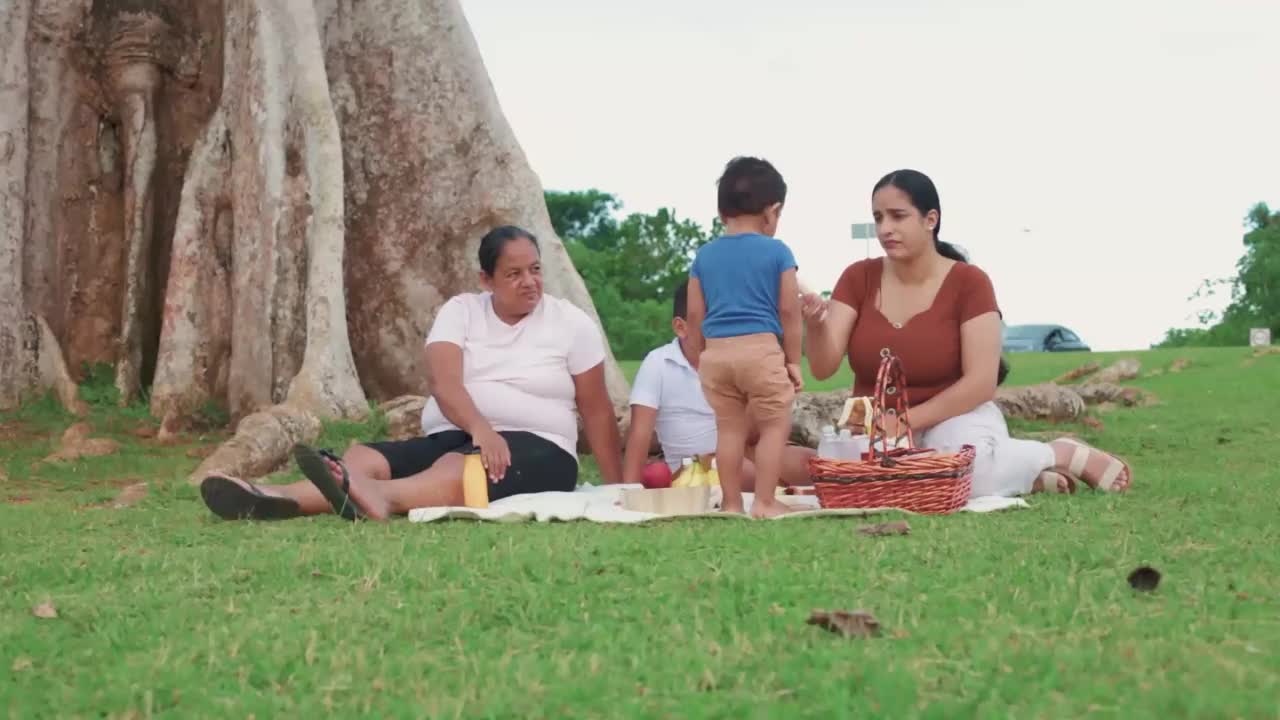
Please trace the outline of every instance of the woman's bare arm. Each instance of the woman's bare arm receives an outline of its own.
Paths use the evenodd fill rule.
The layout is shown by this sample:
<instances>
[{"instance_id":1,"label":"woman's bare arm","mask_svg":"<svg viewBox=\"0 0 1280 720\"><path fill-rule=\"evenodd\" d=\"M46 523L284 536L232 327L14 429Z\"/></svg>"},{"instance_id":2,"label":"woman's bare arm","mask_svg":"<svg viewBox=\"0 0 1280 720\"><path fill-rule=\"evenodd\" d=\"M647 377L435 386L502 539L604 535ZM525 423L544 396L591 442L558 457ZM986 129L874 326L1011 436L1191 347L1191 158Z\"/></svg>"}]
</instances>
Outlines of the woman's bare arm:
<instances>
[{"instance_id":1,"label":"woman's bare arm","mask_svg":"<svg viewBox=\"0 0 1280 720\"><path fill-rule=\"evenodd\" d=\"M604 364L600 363L582 373L573 376L578 410L582 418L587 441L600 472L603 481L607 484L620 483L623 479L620 435L613 405L608 393L605 379Z\"/></svg>"},{"instance_id":2,"label":"woman's bare arm","mask_svg":"<svg viewBox=\"0 0 1280 720\"><path fill-rule=\"evenodd\" d=\"M909 410L908 418L914 431L923 431L951 418L967 413L995 397L997 376L1002 344L1002 330L999 314L993 311L974 317L961 325L961 353L962 375L961 379L937 395Z\"/></svg>"},{"instance_id":3,"label":"woman's bare arm","mask_svg":"<svg viewBox=\"0 0 1280 720\"><path fill-rule=\"evenodd\" d=\"M805 355L808 360L810 373L818 380L828 379L838 371L847 352L853 328L857 318L857 311L845 303L833 300L825 300L814 294L804 296L803 311L806 326L805 345Z\"/></svg>"},{"instance_id":4,"label":"woman's bare arm","mask_svg":"<svg viewBox=\"0 0 1280 720\"><path fill-rule=\"evenodd\" d=\"M430 391L448 420L473 437L491 428L487 419L480 414L463 383L463 352L461 347L451 342L434 342L426 346L425 355Z\"/></svg>"}]
</instances>

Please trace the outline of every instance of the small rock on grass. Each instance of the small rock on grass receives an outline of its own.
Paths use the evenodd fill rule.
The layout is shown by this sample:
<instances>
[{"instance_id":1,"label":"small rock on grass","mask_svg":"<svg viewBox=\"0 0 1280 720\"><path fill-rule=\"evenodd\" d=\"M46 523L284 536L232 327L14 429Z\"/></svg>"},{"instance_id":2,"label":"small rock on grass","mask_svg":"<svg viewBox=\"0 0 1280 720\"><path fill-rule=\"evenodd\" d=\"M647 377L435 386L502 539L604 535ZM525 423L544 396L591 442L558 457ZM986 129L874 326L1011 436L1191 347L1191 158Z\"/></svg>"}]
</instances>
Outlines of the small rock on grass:
<instances>
[{"instance_id":1,"label":"small rock on grass","mask_svg":"<svg viewBox=\"0 0 1280 720\"><path fill-rule=\"evenodd\" d=\"M834 611L814 610L806 622L810 625L815 625L844 637L856 637L863 638L881 636L881 627L879 621L869 612L862 610L853 611L839 610Z\"/></svg>"},{"instance_id":2,"label":"small rock on grass","mask_svg":"<svg viewBox=\"0 0 1280 720\"><path fill-rule=\"evenodd\" d=\"M1050 381L1054 384L1062 384L1069 383L1094 373L1101 369L1099 364L1095 361L1074 369Z\"/></svg>"},{"instance_id":3,"label":"small rock on grass","mask_svg":"<svg viewBox=\"0 0 1280 720\"><path fill-rule=\"evenodd\" d=\"M131 507L145 499L148 493L148 484L145 482L133 482L122 489L115 498L110 501L92 507L106 509L122 509Z\"/></svg>"},{"instance_id":4,"label":"small rock on grass","mask_svg":"<svg viewBox=\"0 0 1280 720\"><path fill-rule=\"evenodd\" d=\"M32 609L32 613L35 617L43 619L54 619L58 617L58 613L56 608L52 602L47 601L36 606Z\"/></svg>"}]
</instances>

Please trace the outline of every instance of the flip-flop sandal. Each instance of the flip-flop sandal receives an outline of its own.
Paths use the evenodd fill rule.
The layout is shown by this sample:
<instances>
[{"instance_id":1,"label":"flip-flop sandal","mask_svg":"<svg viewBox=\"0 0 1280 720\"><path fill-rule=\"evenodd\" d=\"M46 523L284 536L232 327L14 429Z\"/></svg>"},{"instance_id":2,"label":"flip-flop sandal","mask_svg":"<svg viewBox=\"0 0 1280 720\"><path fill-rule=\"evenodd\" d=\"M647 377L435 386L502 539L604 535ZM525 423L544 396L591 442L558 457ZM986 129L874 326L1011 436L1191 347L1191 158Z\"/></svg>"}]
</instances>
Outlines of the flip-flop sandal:
<instances>
[{"instance_id":1,"label":"flip-flop sandal","mask_svg":"<svg viewBox=\"0 0 1280 720\"><path fill-rule=\"evenodd\" d=\"M1072 438L1061 438L1062 442L1075 446L1068 468L1064 475L1079 482L1084 482L1082 473L1092 452L1097 452L1103 456L1112 458L1096 485L1092 486L1095 490L1106 492L1112 492L1112 487L1122 471L1127 471L1128 477L1128 485L1114 492L1123 492L1132 487L1134 479L1133 471L1129 464L1114 454L1090 447Z\"/></svg>"},{"instance_id":2,"label":"flip-flop sandal","mask_svg":"<svg viewBox=\"0 0 1280 720\"><path fill-rule=\"evenodd\" d=\"M268 495L251 482L245 481L246 487L225 476L211 475L202 480L200 491L206 506L216 515L227 520L242 520L247 519L269 521L290 519L302 516L301 509L297 501L290 498Z\"/></svg>"},{"instance_id":3,"label":"flip-flop sandal","mask_svg":"<svg viewBox=\"0 0 1280 720\"><path fill-rule=\"evenodd\" d=\"M330 504L335 513L344 519L353 521L365 519L365 515L350 496L350 479L345 466L339 457L326 450L318 450L300 444L295 446L293 453L296 461L304 476L315 485ZM326 458L334 461L342 470L341 482L336 481L325 462Z\"/></svg>"}]
</instances>

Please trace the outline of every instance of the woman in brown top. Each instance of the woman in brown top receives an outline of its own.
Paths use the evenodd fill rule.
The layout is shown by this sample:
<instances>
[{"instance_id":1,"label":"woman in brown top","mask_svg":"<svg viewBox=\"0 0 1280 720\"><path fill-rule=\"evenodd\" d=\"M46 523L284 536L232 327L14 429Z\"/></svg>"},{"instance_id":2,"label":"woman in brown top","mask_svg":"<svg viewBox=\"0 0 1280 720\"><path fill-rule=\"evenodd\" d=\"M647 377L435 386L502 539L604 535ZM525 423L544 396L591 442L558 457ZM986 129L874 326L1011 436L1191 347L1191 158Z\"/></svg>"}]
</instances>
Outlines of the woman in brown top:
<instances>
[{"instance_id":1,"label":"woman in brown top","mask_svg":"<svg viewBox=\"0 0 1280 720\"><path fill-rule=\"evenodd\" d=\"M1120 493L1129 487L1133 473L1121 459L1065 438L1045 443L1010 438L1003 414L993 400L997 385L1007 371L1001 359L1001 315L990 279L981 269L968 263L958 250L937 238L941 225L939 196L930 178L914 170L899 170L879 180L872 193L874 218L885 257L856 262L844 271L829 301L808 293L802 304L807 326L806 351L812 374L820 380L834 375L846 354L856 377L854 395L871 395L882 355L892 353L900 357L908 382L908 418L919 446L953 450L967 443L977 448L972 495L1017 495L1035 492L1073 492L1080 481L1092 488ZM886 432L897 437L900 424L887 417Z\"/></svg>"}]
</instances>

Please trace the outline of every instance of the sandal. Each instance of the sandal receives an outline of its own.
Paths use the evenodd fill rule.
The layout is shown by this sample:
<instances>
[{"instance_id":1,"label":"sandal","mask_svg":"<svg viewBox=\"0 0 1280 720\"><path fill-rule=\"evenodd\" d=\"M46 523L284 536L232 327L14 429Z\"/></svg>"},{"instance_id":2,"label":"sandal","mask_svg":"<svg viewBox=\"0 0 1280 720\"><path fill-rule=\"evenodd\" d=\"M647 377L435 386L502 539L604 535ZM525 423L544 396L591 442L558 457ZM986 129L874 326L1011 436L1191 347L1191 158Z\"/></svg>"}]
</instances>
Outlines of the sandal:
<instances>
[{"instance_id":1,"label":"sandal","mask_svg":"<svg viewBox=\"0 0 1280 720\"><path fill-rule=\"evenodd\" d=\"M267 494L251 482L243 481L243 485L228 476L210 475L203 480L200 486L201 495L207 507L216 515L226 520L243 520L248 519L266 521L291 519L302 516L300 505L295 499Z\"/></svg>"},{"instance_id":2,"label":"sandal","mask_svg":"<svg viewBox=\"0 0 1280 720\"><path fill-rule=\"evenodd\" d=\"M1113 454L1093 448L1072 438L1060 438L1059 440L1075 447L1067 471L1058 470L1070 480L1082 482L1096 490L1107 492L1124 492L1132 486L1134 476L1131 468L1127 462ZM1112 459L1095 485L1083 480L1083 472L1092 452L1097 452ZM1122 472L1126 474L1128 481L1122 488L1112 489Z\"/></svg>"},{"instance_id":3,"label":"sandal","mask_svg":"<svg viewBox=\"0 0 1280 720\"><path fill-rule=\"evenodd\" d=\"M1046 470L1037 477L1036 482L1040 483L1040 489L1036 490L1033 483L1033 493L1044 494L1075 494L1078 479L1065 472L1054 470ZM1063 482L1053 482L1051 486L1047 486L1045 476L1050 474L1054 474L1060 476L1065 482L1065 488Z\"/></svg>"},{"instance_id":4,"label":"sandal","mask_svg":"<svg viewBox=\"0 0 1280 720\"><path fill-rule=\"evenodd\" d=\"M300 444L295 446L293 453L296 461L304 476L315 485L330 504L335 513L346 520L362 520L367 517L350 496L350 478L340 457L327 450L318 450ZM324 459L333 460L342 469L342 477L340 486L335 480Z\"/></svg>"}]
</instances>

